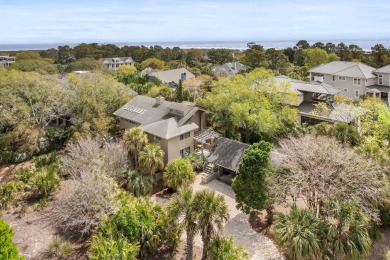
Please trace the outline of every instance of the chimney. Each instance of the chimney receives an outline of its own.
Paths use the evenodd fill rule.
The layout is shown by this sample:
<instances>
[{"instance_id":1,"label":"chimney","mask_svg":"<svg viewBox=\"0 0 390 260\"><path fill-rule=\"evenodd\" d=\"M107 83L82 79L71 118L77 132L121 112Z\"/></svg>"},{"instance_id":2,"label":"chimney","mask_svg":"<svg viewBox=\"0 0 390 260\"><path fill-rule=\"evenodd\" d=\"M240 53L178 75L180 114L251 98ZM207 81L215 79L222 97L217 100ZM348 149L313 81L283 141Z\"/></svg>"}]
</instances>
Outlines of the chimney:
<instances>
[{"instance_id":1,"label":"chimney","mask_svg":"<svg viewBox=\"0 0 390 260\"><path fill-rule=\"evenodd\" d=\"M181 80L184 81L186 80L186 73L182 73L181 76Z\"/></svg>"},{"instance_id":2,"label":"chimney","mask_svg":"<svg viewBox=\"0 0 390 260\"><path fill-rule=\"evenodd\" d=\"M161 96L157 96L159 97L156 97L156 103L157 105L161 105L165 100L165 98Z\"/></svg>"}]
</instances>

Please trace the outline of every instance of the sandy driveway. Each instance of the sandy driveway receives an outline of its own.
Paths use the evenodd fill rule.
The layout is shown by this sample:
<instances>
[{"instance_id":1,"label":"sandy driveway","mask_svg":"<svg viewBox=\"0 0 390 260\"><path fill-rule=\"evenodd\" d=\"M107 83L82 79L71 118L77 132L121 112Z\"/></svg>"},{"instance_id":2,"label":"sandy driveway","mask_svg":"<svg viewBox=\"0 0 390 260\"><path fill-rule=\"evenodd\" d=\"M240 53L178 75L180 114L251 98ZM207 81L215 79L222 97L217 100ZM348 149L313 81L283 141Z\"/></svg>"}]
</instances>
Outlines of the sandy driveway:
<instances>
[{"instance_id":1,"label":"sandy driveway","mask_svg":"<svg viewBox=\"0 0 390 260\"><path fill-rule=\"evenodd\" d=\"M223 235L232 236L236 244L240 244L249 252L250 259L254 260L283 259L277 248L274 244L272 240L261 234L254 231L248 222L249 216L236 209L235 195L231 187L217 180L214 180L207 184L201 184L200 176L198 175L193 186L194 191L206 189L214 190L215 192L224 196L229 209L230 219L228 223L226 223L222 231ZM198 234L195 239L195 245L202 247L201 237Z\"/></svg>"}]
</instances>

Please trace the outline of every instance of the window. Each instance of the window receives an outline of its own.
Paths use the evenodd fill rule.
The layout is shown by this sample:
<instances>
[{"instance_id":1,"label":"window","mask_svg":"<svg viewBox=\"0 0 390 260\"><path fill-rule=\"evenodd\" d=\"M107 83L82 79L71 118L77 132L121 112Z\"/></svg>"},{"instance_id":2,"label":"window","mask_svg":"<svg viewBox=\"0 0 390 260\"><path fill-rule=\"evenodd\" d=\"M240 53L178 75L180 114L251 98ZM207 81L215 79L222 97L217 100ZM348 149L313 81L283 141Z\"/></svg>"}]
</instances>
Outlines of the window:
<instances>
[{"instance_id":1,"label":"window","mask_svg":"<svg viewBox=\"0 0 390 260\"><path fill-rule=\"evenodd\" d=\"M339 76L338 79L342 81L345 81L346 79L346 77L343 77Z\"/></svg>"},{"instance_id":2,"label":"window","mask_svg":"<svg viewBox=\"0 0 390 260\"><path fill-rule=\"evenodd\" d=\"M353 83L355 86L360 86L361 82L361 80L356 78L354 78Z\"/></svg>"},{"instance_id":3,"label":"window","mask_svg":"<svg viewBox=\"0 0 390 260\"><path fill-rule=\"evenodd\" d=\"M378 84L381 85L383 84L383 76L384 75L380 74L378 76Z\"/></svg>"},{"instance_id":4,"label":"window","mask_svg":"<svg viewBox=\"0 0 390 260\"><path fill-rule=\"evenodd\" d=\"M190 137L190 132L180 135L180 140L183 140Z\"/></svg>"},{"instance_id":5,"label":"window","mask_svg":"<svg viewBox=\"0 0 390 260\"><path fill-rule=\"evenodd\" d=\"M346 88L342 90L346 93L348 93L348 89L347 90Z\"/></svg>"},{"instance_id":6,"label":"window","mask_svg":"<svg viewBox=\"0 0 390 260\"><path fill-rule=\"evenodd\" d=\"M183 157L189 154L190 152L190 147L187 147L181 150L180 151L180 155Z\"/></svg>"},{"instance_id":7,"label":"window","mask_svg":"<svg viewBox=\"0 0 390 260\"><path fill-rule=\"evenodd\" d=\"M335 76L333 76L333 81L335 81Z\"/></svg>"},{"instance_id":8,"label":"window","mask_svg":"<svg viewBox=\"0 0 390 260\"><path fill-rule=\"evenodd\" d=\"M358 99L359 97L359 91L357 89L355 92L355 95Z\"/></svg>"}]
</instances>

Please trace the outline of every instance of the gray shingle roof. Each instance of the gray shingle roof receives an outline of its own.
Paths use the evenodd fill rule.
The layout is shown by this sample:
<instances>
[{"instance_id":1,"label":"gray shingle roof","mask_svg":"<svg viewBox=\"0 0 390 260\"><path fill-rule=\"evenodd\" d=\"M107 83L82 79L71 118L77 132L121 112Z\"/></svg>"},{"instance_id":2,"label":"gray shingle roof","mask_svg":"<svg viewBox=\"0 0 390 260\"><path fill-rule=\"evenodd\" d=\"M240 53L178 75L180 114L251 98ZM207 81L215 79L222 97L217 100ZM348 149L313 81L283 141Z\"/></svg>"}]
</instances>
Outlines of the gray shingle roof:
<instances>
[{"instance_id":1,"label":"gray shingle roof","mask_svg":"<svg viewBox=\"0 0 390 260\"><path fill-rule=\"evenodd\" d=\"M195 75L191 73L191 72L184 68L181 68L177 69L162 71L158 71L150 73L149 76L155 77L162 81L164 83L169 83L174 82L175 84L179 84L179 81L181 78L182 73L186 73L186 79L194 78L196 76Z\"/></svg>"},{"instance_id":2,"label":"gray shingle roof","mask_svg":"<svg viewBox=\"0 0 390 260\"><path fill-rule=\"evenodd\" d=\"M390 65L387 65L378 69L374 70L374 73L390 73Z\"/></svg>"},{"instance_id":3,"label":"gray shingle roof","mask_svg":"<svg viewBox=\"0 0 390 260\"><path fill-rule=\"evenodd\" d=\"M146 132L164 139L170 139L172 138L191 131L196 130L200 127L194 123L189 123L182 126L179 126L178 122L173 118L162 120L157 122L142 126L140 128Z\"/></svg>"},{"instance_id":4,"label":"gray shingle roof","mask_svg":"<svg viewBox=\"0 0 390 260\"><path fill-rule=\"evenodd\" d=\"M371 90L377 93L382 92L390 92L390 86L378 85L370 85L372 86L367 86L366 88Z\"/></svg>"},{"instance_id":5,"label":"gray shingle roof","mask_svg":"<svg viewBox=\"0 0 390 260\"><path fill-rule=\"evenodd\" d=\"M229 74L234 75L232 74L236 74L240 71L249 69L248 68L248 67L238 62L228 62L230 63L226 63L220 66L215 66L211 68L212 72L225 71Z\"/></svg>"},{"instance_id":6,"label":"gray shingle roof","mask_svg":"<svg viewBox=\"0 0 390 260\"><path fill-rule=\"evenodd\" d=\"M303 102L298 106L298 110L300 114L305 115L316 118L322 118L326 120L337 122L341 122L350 123L363 112L356 107L345 104L336 103L328 104L328 110L329 108L328 114L319 114L313 113L316 111L316 107L313 102Z\"/></svg>"},{"instance_id":7,"label":"gray shingle roof","mask_svg":"<svg viewBox=\"0 0 390 260\"><path fill-rule=\"evenodd\" d=\"M334 61L329 63L320 65L309 70L309 72L315 73L335 75L339 76L368 79L377 77L373 73L375 68L359 62Z\"/></svg>"},{"instance_id":8,"label":"gray shingle roof","mask_svg":"<svg viewBox=\"0 0 390 260\"><path fill-rule=\"evenodd\" d=\"M340 92L340 90L329 85L325 83L311 83L298 80L292 79L286 76L278 76L274 79L279 83L290 82L291 86L291 88L297 92L299 94L301 94L301 92L310 92L314 93L327 94L334 95Z\"/></svg>"},{"instance_id":9,"label":"gray shingle roof","mask_svg":"<svg viewBox=\"0 0 390 260\"><path fill-rule=\"evenodd\" d=\"M165 139L169 139L187 132L200 128L194 123L189 122L189 120L194 113L199 109L193 104L187 104L165 101L163 99L159 105L156 99L140 95L135 97L129 102L114 112L114 115L135 122L146 132ZM182 115L178 115L177 113L172 113L172 109L183 111Z\"/></svg>"},{"instance_id":10,"label":"gray shingle roof","mask_svg":"<svg viewBox=\"0 0 390 260\"><path fill-rule=\"evenodd\" d=\"M239 168L239 163L240 165L245 149L250 148L250 145L237 141L229 139L223 137L219 137L216 142L214 149L216 149L212 153L207 159L208 162L213 163L224 168L237 172Z\"/></svg>"}]
</instances>

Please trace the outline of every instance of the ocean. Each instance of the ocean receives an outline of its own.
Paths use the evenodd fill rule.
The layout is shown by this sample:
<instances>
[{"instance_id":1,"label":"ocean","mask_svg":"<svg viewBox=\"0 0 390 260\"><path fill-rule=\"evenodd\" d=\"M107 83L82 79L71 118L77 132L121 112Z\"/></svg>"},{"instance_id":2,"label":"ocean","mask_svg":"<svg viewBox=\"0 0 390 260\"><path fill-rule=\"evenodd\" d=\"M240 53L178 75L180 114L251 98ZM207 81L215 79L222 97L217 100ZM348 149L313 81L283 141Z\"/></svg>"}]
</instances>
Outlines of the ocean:
<instances>
[{"instance_id":1,"label":"ocean","mask_svg":"<svg viewBox=\"0 0 390 260\"><path fill-rule=\"evenodd\" d=\"M158 45L165 48L167 47L171 48L178 47L185 49L195 48L200 49L222 48L238 50L243 50L247 49L247 43L254 42L261 45L266 48L270 48L281 49L295 46L298 40L267 41L266 41L247 40L249 41L188 41L166 42L118 42L120 43L111 42L111 44L115 44L120 47L125 45L134 46L139 46L143 45L148 47L151 46ZM0 51L36 50L44 50L52 48L56 48L59 46L68 45L72 48L80 43L61 43L29 44L0 44ZM390 48L390 39L380 40L341 40L337 39L335 40L308 40L309 44L313 44L319 41L324 43L331 42L337 45L338 43L343 42L347 45L351 44L355 44L366 50L371 50L371 47L378 43L383 45L387 48Z\"/></svg>"}]
</instances>

